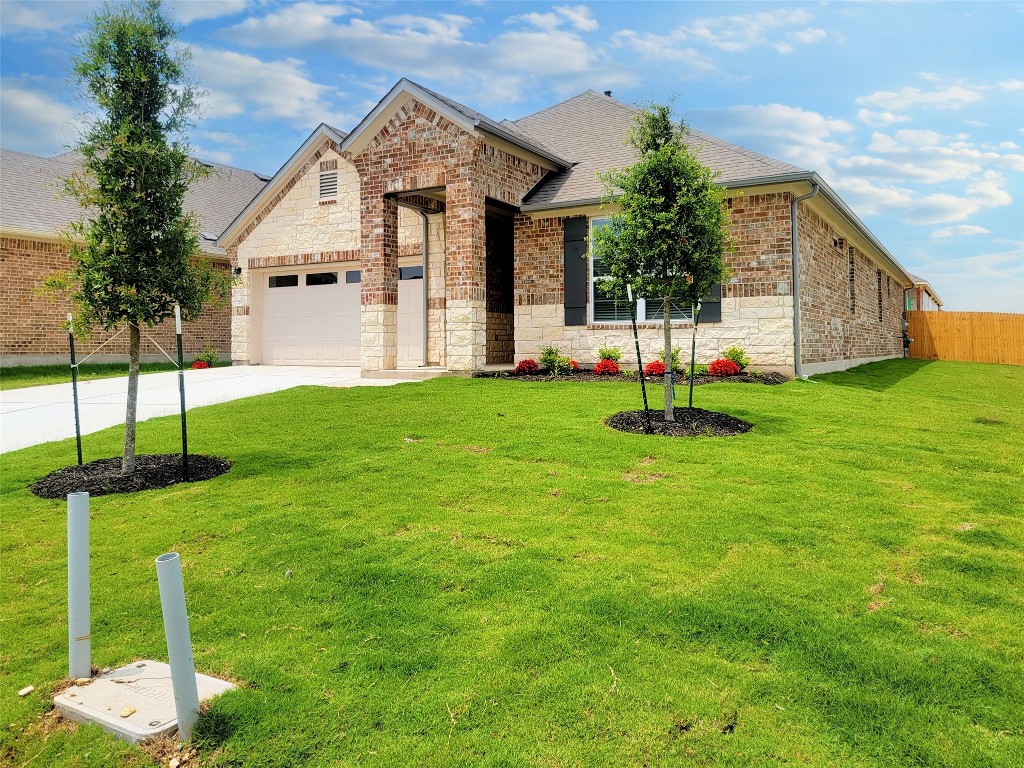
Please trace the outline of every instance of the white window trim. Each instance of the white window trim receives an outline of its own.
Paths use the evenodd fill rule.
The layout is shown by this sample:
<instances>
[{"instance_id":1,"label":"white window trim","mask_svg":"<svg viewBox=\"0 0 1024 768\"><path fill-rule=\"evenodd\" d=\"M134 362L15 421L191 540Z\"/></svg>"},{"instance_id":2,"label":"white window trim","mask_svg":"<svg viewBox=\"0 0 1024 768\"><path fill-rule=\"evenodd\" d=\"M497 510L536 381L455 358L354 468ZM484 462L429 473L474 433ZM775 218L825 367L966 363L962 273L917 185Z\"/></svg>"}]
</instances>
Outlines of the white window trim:
<instances>
[{"instance_id":1,"label":"white window trim","mask_svg":"<svg viewBox=\"0 0 1024 768\"><path fill-rule=\"evenodd\" d=\"M588 280L589 298L587 314L589 324L631 326L631 320L595 320L594 314L597 292L596 285L599 278L594 277L594 261L592 249L592 237L594 221L608 221L606 216L588 217ZM641 297L637 299L636 320L637 324L662 324L665 319L647 319L647 310L646 299ZM670 322L681 323L687 323L692 322L692 315L679 318L669 318Z\"/></svg>"}]
</instances>

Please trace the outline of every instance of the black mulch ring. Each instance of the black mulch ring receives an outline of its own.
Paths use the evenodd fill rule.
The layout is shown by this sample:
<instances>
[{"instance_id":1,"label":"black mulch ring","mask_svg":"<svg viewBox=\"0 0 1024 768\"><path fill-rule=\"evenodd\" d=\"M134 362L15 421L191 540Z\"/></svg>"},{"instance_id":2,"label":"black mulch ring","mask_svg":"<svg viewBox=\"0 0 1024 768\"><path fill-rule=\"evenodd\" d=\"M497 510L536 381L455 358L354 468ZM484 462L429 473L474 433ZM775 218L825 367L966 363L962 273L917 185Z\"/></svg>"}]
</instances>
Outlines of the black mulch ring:
<instances>
[{"instance_id":1,"label":"black mulch ring","mask_svg":"<svg viewBox=\"0 0 1024 768\"><path fill-rule=\"evenodd\" d=\"M30 489L37 496L50 499L65 498L68 494L76 492L87 492L92 496L134 492L164 488L182 482L182 469L181 454L161 454L157 455L136 455L136 470L130 475L121 475L122 458L101 459L79 466L75 465L56 470L33 484ZM191 453L188 457L188 482L208 480L226 473L231 468L231 462L220 458Z\"/></svg>"},{"instance_id":2,"label":"black mulch ring","mask_svg":"<svg viewBox=\"0 0 1024 768\"><path fill-rule=\"evenodd\" d=\"M528 382L568 381L575 382L621 382L626 381L639 382L636 376L630 379L620 375L598 375L590 371L581 371L577 373L553 376L542 374L517 375L506 371L474 372L472 378L497 378ZM694 377L694 386L715 383L757 383L770 386L782 384L790 380L786 375L775 372L760 372L756 373L743 373L733 376L719 377L702 374ZM689 385L689 379L678 375L674 386L678 389ZM662 384L664 380L662 376L645 377L649 383Z\"/></svg>"},{"instance_id":3,"label":"black mulch ring","mask_svg":"<svg viewBox=\"0 0 1024 768\"><path fill-rule=\"evenodd\" d=\"M673 437L728 436L745 433L753 428L752 424L724 413L712 412L697 408L678 408L674 410L675 422L664 421L664 412L660 410L650 410L651 424L654 434ZM620 412L606 419L606 424L616 430L644 435L646 424L643 410Z\"/></svg>"}]
</instances>

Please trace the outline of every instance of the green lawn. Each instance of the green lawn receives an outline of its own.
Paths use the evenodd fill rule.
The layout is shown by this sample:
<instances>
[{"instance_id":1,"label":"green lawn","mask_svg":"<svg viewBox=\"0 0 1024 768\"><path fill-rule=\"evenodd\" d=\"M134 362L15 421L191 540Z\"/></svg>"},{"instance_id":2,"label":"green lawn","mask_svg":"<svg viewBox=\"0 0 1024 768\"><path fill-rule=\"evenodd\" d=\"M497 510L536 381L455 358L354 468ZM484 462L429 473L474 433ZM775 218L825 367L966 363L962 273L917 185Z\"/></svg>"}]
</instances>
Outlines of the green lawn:
<instances>
[{"instance_id":1,"label":"green lawn","mask_svg":"<svg viewBox=\"0 0 1024 768\"><path fill-rule=\"evenodd\" d=\"M244 683L201 720L196 739L208 764L227 766L1024 766L1024 367L895 361L778 387L719 384L697 389L695 405L734 414L756 424L752 433L732 438L673 439L616 433L601 420L640 401L637 384L532 384L500 380L443 379L385 388L306 388L190 411L190 446L235 461L232 471L211 482L92 501L93 658L100 667L166 656L153 558L169 549L181 552L197 668ZM0 763L37 766L147 765L148 757L90 727L53 727L41 718L66 670L65 504L31 497L27 484L74 459L74 443L69 440L2 456ZM141 450L173 452L180 427L172 416L139 425ZM116 428L85 438L88 456L117 455L121 433ZM37 690L23 700L15 692L26 684Z\"/></svg>"},{"instance_id":2,"label":"green lawn","mask_svg":"<svg viewBox=\"0 0 1024 768\"><path fill-rule=\"evenodd\" d=\"M53 365L0 367L0 391L53 384L70 383L71 377L69 364ZM128 362L121 363L90 363L80 364L78 379L82 381L128 376ZM142 362L140 366L140 374L178 370L177 366L168 362ZM214 367L231 366L231 361L220 361ZM192 365L186 357L185 366Z\"/></svg>"},{"instance_id":3,"label":"green lawn","mask_svg":"<svg viewBox=\"0 0 1024 768\"><path fill-rule=\"evenodd\" d=\"M70 383L71 376L69 363L57 365L19 366L0 368L0 391L51 384ZM126 376L128 372L128 363L87 363L79 367L79 381ZM140 363L140 373L147 373L178 370L169 362L157 362L155 363Z\"/></svg>"}]
</instances>

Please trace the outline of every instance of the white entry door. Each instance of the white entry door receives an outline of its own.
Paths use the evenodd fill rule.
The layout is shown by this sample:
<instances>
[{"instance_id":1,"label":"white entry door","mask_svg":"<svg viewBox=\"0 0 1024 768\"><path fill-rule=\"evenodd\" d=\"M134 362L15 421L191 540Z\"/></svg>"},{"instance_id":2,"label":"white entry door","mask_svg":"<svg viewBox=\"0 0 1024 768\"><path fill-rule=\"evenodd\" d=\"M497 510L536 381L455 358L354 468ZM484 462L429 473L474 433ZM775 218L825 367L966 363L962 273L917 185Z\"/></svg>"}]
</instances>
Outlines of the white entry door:
<instances>
[{"instance_id":1,"label":"white entry door","mask_svg":"<svg viewBox=\"0 0 1024 768\"><path fill-rule=\"evenodd\" d=\"M261 274L262 289L262 337L263 363L271 365L359 366L360 362L360 273L357 267L346 268L334 265L321 265L312 269L300 269Z\"/></svg>"},{"instance_id":2,"label":"white entry door","mask_svg":"<svg viewBox=\"0 0 1024 768\"><path fill-rule=\"evenodd\" d=\"M399 271L398 293L397 338L397 367L402 368L410 368L424 365L423 349L424 335L424 305L422 267L402 267Z\"/></svg>"}]
</instances>

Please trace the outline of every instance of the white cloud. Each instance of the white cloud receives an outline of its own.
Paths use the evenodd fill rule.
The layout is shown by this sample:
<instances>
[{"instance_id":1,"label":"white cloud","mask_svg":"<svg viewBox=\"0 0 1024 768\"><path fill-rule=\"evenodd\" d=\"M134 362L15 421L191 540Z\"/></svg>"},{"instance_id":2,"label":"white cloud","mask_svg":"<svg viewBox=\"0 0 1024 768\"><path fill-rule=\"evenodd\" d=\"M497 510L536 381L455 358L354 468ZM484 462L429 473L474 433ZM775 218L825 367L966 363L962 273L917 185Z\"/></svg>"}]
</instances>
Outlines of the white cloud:
<instances>
[{"instance_id":1,"label":"white cloud","mask_svg":"<svg viewBox=\"0 0 1024 768\"><path fill-rule=\"evenodd\" d=\"M997 146L1001 149L1010 150L1015 150L1020 149L1020 146L1015 143L1011 141L1003 141Z\"/></svg>"},{"instance_id":2,"label":"white cloud","mask_svg":"<svg viewBox=\"0 0 1024 768\"><path fill-rule=\"evenodd\" d=\"M1024 80L1018 79L1009 79L1011 80L1002 81L998 84L1001 90L1014 92L1019 91L1024 91Z\"/></svg>"},{"instance_id":3,"label":"white cloud","mask_svg":"<svg viewBox=\"0 0 1024 768\"><path fill-rule=\"evenodd\" d=\"M329 98L335 93L333 87L312 81L303 68L303 62L295 59L264 61L253 56L230 51L193 46L194 68L199 79L209 91L206 103L206 118L232 117L244 114L258 120L284 119L301 128L308 128L322 121L343 126L353 123L353 116L337 112Z\"/></svg>"},{"instance_id":4,"label":"white cloud","mask_svg":"<svg viewBox=\"0 0 1024 768\"><path fill-rule=\"evenodd\" d=\"M709 58L692 46L684 46L664 36L646 33L642 34L629 30L623 30L612 36L612 46L616 48L627 48L645 60L675 64L675 77L679 79L693 79L702 75L718 72L717 68Z\"/></svg>"},{"instance_id":5,"label":"white cloud","mask_svg":"<svg viewBox=\"0 0 1024 768\"><path fill-rule=\"evenodd\" d=\"M805 24L811 20L810 14L802 10L781 9L773 11L766 11L746 15L724 16L695 20L678 28L674 33L678 39L698 41L727 52L735 53L746 51L759 46L777 47L777 30L780 28Z\"/></svg>"},{"instance_id":6,"label":"white cloud","mask_svg":"<svg viewBox=\"0 0 1024 768\"><path fill-rule=\"evenodd\" d=\"M566 19L577 29L581 31L592 31L598 29L598 23L592 16L589 8L582 5L576 6L556 6L554 10Z\"/></svg>"},{"instance_id":7,"label":"white cloud","mask_svg":"<svg viewBox=\"0 0 1024 768\"><path fill-rule=\"evenodd\" d=\"M428 16L402 14L371 20L354 17L347 6L299 3L282 7L261 17L252 17L227 29L226 34L243 44L262 47L321 47L343 55L355 63L400 75L414 74L415 78L445 83L447 93L471 90L475 104L521 101L531 84L542 79L559 83L556 89L599 78L605 86L632 81L633 77L617 71L574 30L590 27L589 13L584 6L559 6L552 12L515 15L506 21L515 27L499 33L485 43L467 39L466 32L476 23L467 17L451 14Z\"/></svg>"},{"instance_id":8,"label":"white cloud","mask_svg":"<svg viewBox=\"0 0 1024 768\"><path fill-rule=\"evenodd\" d=\"M857 98L855 103L890 111L904 111L916 108L957 109L984 99L982 93L986 88L982 86L971 87L960 85L953 85L947 87L929 91L925 91L912 87L906 87L893 91L878 91L867 96Z\"/></svg>"},{"instance_id":9,"label":"white cloud","mask_svg":"<svg viewBox=\"0 0 1024 768\"><path fill-rule=\"evenodd\" d=\"M847 149L837 138L854 130L853 126L844 120L829 118L815 112L778 104L759 106L740 106L696 113L695 121L714 135L744 143L755 143L769 155L821 173L828 173L835 159L846 154Z\"/></svg>"},{"instance_id":10,"label":"white cloud","mask_svg":"<svg viewBox=\"0 0 1024 768\"><path fill-rule=\"evenodd\" d=\"M237 14L248 8L250 4L249 0L178 0L170 5L171 12L180 23L187 25L195 21L212 19Z\"/></svg>"},{"instance_id":11,"label":"white cloud","mask_svg":"<svg viewBox=\"0 0 1024 768\"><path fill-rule=\"evenodd\" d=\"M976 225L957 225L936 230L931 233L931 239L945 239L955 237L990 234L990 230Z\"/></svg>"},{"instance_id":12,"label":"white cloud","mask_svg":"<svg viewBox=\"0 0 1024 768\"><path fill-rule=\"evenodd\" d=\"M220 150L213 150L199 146L194 146L191 154L197 159L231 166L234 162L234 157L232 153Z\"/></svg>"},{"instance_id":13,"label":"white cloud","mask_svg":"<svg viewBox=\"0 0 1024 768\"><path fill-rule=\"evenodd\" d=\"M858 118L864 123L869 126L876 127L885 127L896 123L907 122L911 119L909 116L886 111L877 112L866 109L860 109L857 114Z\"/></svg>"},{"instance_id":14,"label":"white cloud","mask_svg":"<svg viewBox=\"0 0 1024 768\"><path fill-rule=\"evenodd\" d=\"M0 4L0 33L4 36L12 35L19 36L41 36L49 33L61 31L75 23L84 15L95 10L96 3L68 2L21 2L17 0L3 0Z\"/></svg>"},{"instance_id":15,"label":"white cloud","mask_svg":"<svg viewBox=\"0 0 1024 768\"><path fill-rule=\"evenodd\" d=\"M0 130L5 148L36 154L52 154L55 148L74 140L73 131L78 115L72 107L56 100L48 93L54 89L35 90L30 83L22 79L4 78L0 82Z\"/></svg>"},{"instance_id":16,"label":"white cloud","mask_svg":"<svg viewBox=\"0 0 1024 768\"><path fill-rule=\"evenodd\" d=\"M1003 187L1004 181L998 174L990 172L982 180L967 186L963 195L940 193L921 196L913 189L888 183L876 183L863 176L843 176L836 179L832 184L858 214L869 216L898 213L907 224L932 225L963 221L984 209L1006 205L1013 201Z\"/></svg>"},{"instance_id":17,"label":"white cloud","mask_svg":"<svg viewBox=\"0 0 1024 768\"><path fill-rule=\"evenodd\" d=\"M827 37L827 33L824 29L816 28L808 28L806 29L790 33L789 37L801 43L808 44L812 44L820 42Z\"/></svg>"},{"instance_id":18,"label":"white cloud","mask_svg":"<svg viewBox=\"0 0 1024 768\"><path fill-rule=\"evenodd\" d=\"M1024 313L1024 243L1009 241L1005 243L1010 247L1002 251L965 254L966 244L960 241L949 240L930 244L905 262L911 270L926 277L943 298L945 310L1013 312ZM947 247L955 256L943 259L941 253Z\"/></svg>"}]
</instances>

